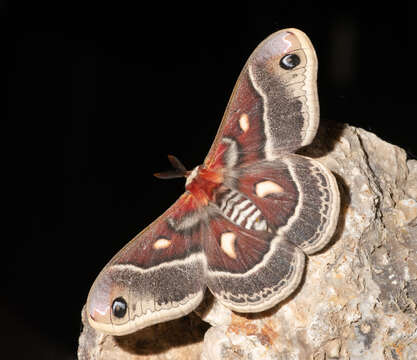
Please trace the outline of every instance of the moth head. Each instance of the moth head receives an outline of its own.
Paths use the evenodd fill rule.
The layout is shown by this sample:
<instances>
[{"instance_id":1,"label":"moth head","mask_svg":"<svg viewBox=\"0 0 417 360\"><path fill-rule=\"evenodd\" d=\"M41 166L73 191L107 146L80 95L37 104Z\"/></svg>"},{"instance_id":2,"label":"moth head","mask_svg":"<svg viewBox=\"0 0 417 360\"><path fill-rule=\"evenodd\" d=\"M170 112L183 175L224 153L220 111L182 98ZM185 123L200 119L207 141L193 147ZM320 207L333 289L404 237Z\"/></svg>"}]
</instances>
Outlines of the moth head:
<instances>
[{"instance_id":1,"label":"moth head","mask_svg":"<svg viewBox=\"0 0 417 360\"><path fill-rule=\"evenodd\" d=\"M104 269L102 273L97 278L90 291L87 301L87 314L88 320L91 326L100 331L114 335L122 335L123 333L130 332L130 323L131 305L129 287L111 269Z\"/></svg>"}]
</instances>

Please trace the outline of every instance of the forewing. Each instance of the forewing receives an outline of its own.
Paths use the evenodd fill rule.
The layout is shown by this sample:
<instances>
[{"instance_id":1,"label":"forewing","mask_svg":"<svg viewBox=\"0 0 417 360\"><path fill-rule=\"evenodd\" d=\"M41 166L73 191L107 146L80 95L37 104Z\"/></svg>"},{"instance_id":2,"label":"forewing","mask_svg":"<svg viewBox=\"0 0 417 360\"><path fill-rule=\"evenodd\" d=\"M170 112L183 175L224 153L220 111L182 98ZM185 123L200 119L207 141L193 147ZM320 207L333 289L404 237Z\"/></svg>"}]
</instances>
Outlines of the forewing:
<instances>
[{"instance_id":1,"label":"forewing","mask_svg":"<svg viewBox=\"0 0 417 360\"><path fill-rule=\"evenodd\" d=\"M200 220L204 210L197 205L192 197L186 193L160 217L132 240L114 257L98 276L90 291L87 303L87 311L90 324L101 331L115 335L127 334L156 323L180 317L192 311L201 301L206 286L205 281L205 263L201 245L201 234L207 224ZM118 318L112 310L113 302L118 299L122 299L127 304L127 310L124 316Z\"/></svg>"},{"instance_id":2,"label":"forewing","mask_svg":"<svg viewBox=\"0 0 417 360\"><path fill-rule=\"evenodd\" d=\"M241 73L234 89L215 140L205 161L205 166L209 168L224 167L232 167L262 159L274 160L281 152L291 152L310 143L316 134L319 120L319 109L316 84L317 60L313 46L307 36L299 30L293 29L288 29L274 33L262 42L251 55ZM284 58L290 54L296 57L293 63L297 65L289 69Z\"/></svg>"}]
</instances>

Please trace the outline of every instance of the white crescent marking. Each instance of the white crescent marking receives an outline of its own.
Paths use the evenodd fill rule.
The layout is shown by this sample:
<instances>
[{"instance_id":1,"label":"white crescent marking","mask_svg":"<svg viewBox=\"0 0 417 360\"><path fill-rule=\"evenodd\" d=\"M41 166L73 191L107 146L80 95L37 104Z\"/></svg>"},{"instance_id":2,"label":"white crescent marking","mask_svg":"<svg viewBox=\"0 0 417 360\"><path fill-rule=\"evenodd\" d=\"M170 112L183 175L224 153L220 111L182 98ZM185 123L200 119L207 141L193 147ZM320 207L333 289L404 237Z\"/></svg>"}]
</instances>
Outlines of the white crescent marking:
<instances>
[{"instance_id":1,"label":"white crescent marking","mask_svg":"<svg viewBox=\"0 0 417 360\"><path fill-rule=\"evenodd\" d=\"M245 113L243 113L240 117L239 122L240 128L241 128L243 132L247 132L249 130L250 126L248 115Z\"/></svg>"},{"instance_id":2,"label":"white crescent marking","mask_svg":"<svg viewBox=\"0 0 417 360\"><path fill-rule=\"evenodd\" d=\"M154 242L153 247L153 248L157 250L164 249L168 248L171 244L171 241L167 239L163 238L161 238Z\"/></svg>"},{"instance_id":3,"label":"white crescent marking","mask_svg":"<svg viewBox=\"0 0 417 360\"><path fill-rule=\"evenodd\" d=\"M226 232L221 235L221 248L225 254L231 258L236 259L237 257L235 250L234 242L235 244L236 235L232 232Z\"/></svg>"},{"instance_id":4,"label":"white crescent marking","mask_svg":"<svg viewBox=\"0 0 417 360\"><path fill-rule=\"evenodd\" d=\"M260 182L255 185L255 192L258 197L262 198L270 194L281 193L284 191L282 187L276 183L272 181L268 180Z\"/></svg>"}]
</instances>

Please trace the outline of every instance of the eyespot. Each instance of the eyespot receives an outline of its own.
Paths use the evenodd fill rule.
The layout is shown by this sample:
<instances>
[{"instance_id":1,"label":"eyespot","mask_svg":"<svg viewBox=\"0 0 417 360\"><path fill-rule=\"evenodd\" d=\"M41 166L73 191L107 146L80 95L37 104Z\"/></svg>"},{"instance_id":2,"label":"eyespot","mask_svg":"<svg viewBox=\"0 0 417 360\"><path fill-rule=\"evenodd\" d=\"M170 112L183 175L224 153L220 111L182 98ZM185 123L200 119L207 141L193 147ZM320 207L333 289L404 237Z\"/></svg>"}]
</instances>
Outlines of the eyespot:
<instances>
[{"instance_id":1,"label":"eyespot","mask_svg":"<svg viewBox=\"0 0 417 360\"><path fill-rule=\"evenodd\" d=\"M127 304L125 300L121 297L119 297L115 299L112 304L112 312L115 317L119 318L123 318L125 315L127 311Z\"/></svg>"},{"instance_id":2,"label":"eyespot","mask_svg":"<svg viewBox=\"0 0 417 360\"><path fill-rule=\"evenodd\" d=\"M292 69L299 65L301 61L299 56L296 54L288 54L281 58L280 63L281 68L288 70Z\"/></svg>"}]
</instances>

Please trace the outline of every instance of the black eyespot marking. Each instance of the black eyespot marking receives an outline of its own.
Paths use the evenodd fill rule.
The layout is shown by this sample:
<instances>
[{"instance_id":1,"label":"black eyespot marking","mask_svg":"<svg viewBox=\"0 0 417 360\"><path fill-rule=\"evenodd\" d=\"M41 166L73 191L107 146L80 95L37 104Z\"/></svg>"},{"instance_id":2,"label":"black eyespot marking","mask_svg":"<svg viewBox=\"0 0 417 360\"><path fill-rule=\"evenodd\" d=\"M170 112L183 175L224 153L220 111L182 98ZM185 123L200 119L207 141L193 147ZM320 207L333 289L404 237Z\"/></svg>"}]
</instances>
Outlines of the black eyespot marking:
<instances>
[{"instance_id":1,"label":"black eyespot marking","mask_svg":"<svg viewBox=\"0 0 417 360\"><path fill-rule=\"evenodd\" d=\"M292 69L299 65L301 61L299 56L296 54L288 54L281 58L280 63L281 68L288 70Z\"/></svg>"},{"instance_id":2,"label":"black eyespot marking","mask_svg":"<svg viewBox=\"0 0 417 360\"><path fill-rule=\"evenodd\" d=\"M112 312L115 317L119 318L123 318L125 315L127 311L127 304L125 300L121 297L119 297L115 299L112 304Z\"/></svg>"}]
</instances>

